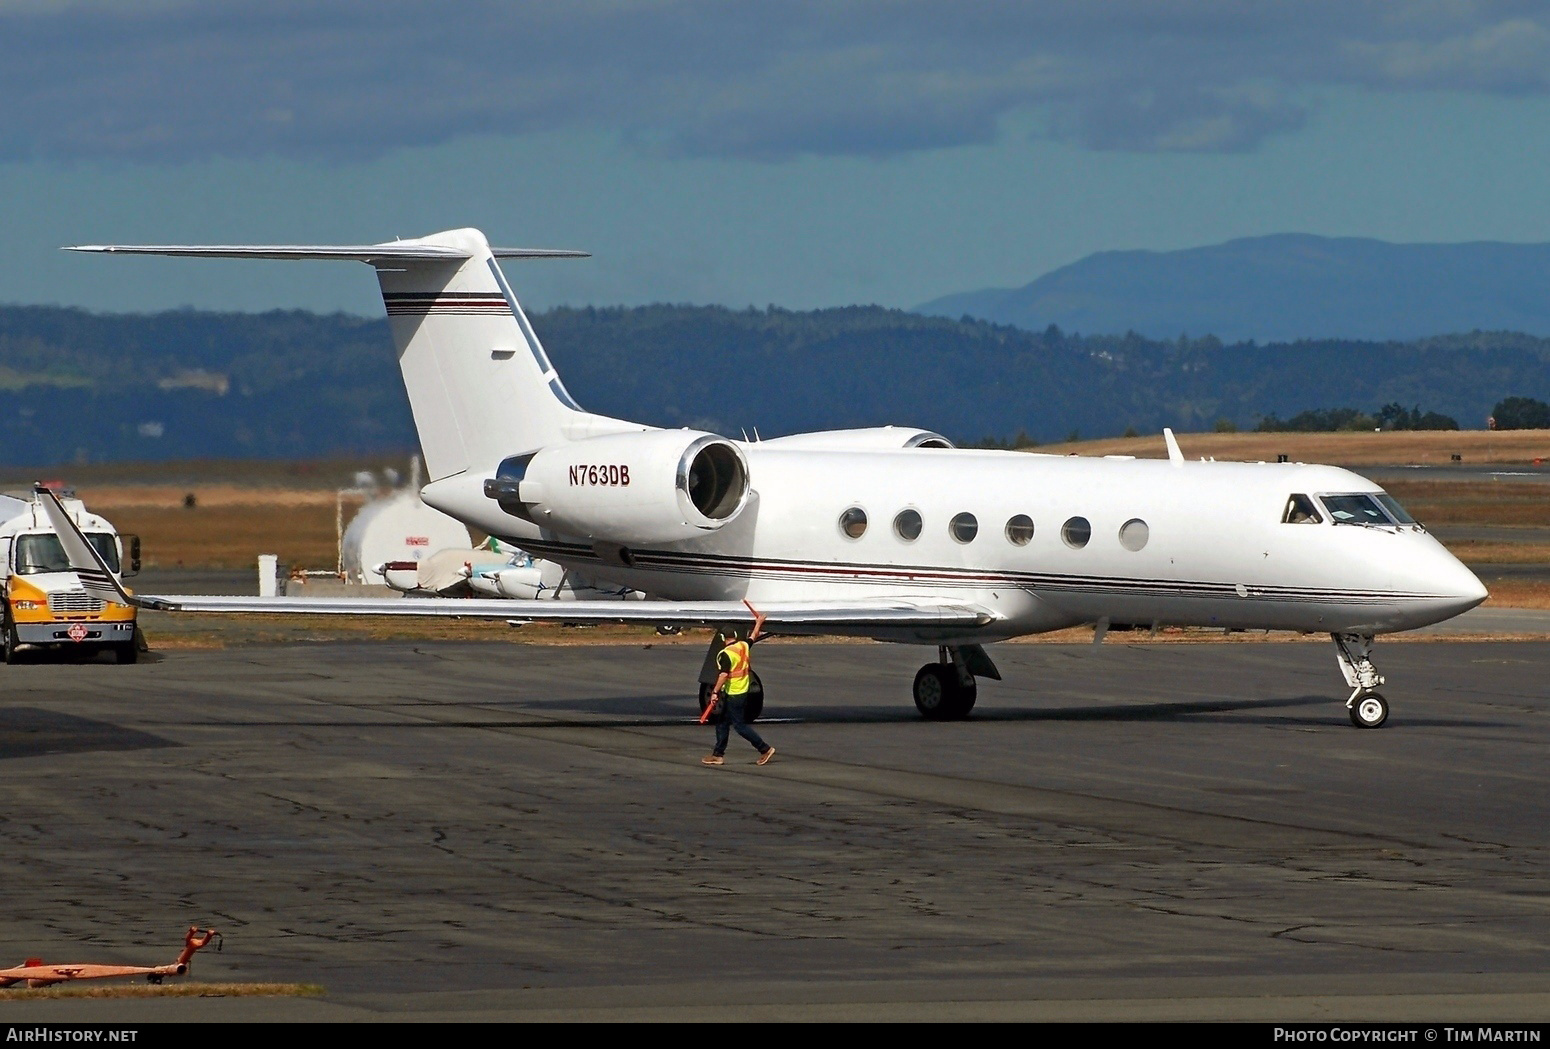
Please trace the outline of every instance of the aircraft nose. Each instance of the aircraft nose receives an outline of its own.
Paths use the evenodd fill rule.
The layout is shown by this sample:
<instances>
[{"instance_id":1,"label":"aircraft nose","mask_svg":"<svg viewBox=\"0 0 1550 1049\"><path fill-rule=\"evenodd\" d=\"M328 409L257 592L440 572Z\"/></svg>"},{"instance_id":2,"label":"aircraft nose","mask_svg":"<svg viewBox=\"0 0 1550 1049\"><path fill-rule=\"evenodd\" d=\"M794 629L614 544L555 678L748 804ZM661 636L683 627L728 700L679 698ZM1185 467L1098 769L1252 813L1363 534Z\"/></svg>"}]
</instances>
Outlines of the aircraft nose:
<instances>
[{"instance_id":1,"label":"aircraft nose","mask_svg":"<svg viewBox=\"0 0 1550 1049\"><path fill-rule=\"evenodd\" d=\"M1433 576L1438 593L1442 595L1445 609L1450 616L1461 614L1479 605L1489 596L1489 592L1476 575L1450 552L1443 549L1433 569Z\"/></svg>"}]
</instances>

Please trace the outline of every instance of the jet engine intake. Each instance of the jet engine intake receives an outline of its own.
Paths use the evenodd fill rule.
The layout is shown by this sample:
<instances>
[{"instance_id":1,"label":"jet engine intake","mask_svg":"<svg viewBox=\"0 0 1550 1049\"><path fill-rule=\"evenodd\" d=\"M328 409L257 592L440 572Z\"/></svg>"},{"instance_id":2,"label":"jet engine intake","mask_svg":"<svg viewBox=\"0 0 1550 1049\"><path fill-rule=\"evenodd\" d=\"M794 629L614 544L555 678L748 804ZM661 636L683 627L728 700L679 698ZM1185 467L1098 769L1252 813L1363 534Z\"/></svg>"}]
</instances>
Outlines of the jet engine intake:
<instances>
[{"instance_id":1,"label":"jet engine intake","mask_svg":"<svg viewBox=\"0 0 1550 1049\"><path fill-rule=\"evenodd\" d=\"M671 542L713 532L736 518L748 499L749 475L746 460L735 444L714 434L687 430L656 430L588 438L511 457L502 462L495 478L485 481L485 495L496 500L505 512L561 534L596 541L630 544Z\"/></svg>"}]
</instances>

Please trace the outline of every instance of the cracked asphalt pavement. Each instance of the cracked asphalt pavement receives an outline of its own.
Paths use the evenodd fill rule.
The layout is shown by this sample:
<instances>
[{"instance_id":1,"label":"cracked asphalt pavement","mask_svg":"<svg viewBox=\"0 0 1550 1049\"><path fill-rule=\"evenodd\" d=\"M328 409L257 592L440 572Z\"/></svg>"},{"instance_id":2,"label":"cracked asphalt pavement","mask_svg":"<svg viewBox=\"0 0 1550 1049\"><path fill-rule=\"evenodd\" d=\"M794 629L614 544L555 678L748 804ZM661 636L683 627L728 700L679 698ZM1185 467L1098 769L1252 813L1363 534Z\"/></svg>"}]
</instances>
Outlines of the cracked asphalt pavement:
<instances>
[{"instance_id":1,"label":"cracked asphalt pavement","mask_svg":"<svg viewBox=\"0 0 1550 1049\"><path fill-rule=\"evenodd\" d=\"M1351 727L1331 645L1291 644L996 646L1003 682L982 681L973 719L952 725L921 722L908 697L914 671L930 650L775 640L755 652L768 697L762 731L779 753L767 767L734 735L724 768L701 767L713 730L694 723L698 648L661 645L547 647L486 643L326 643L173 651L141 666L46 664L0 667L0 953L150 965L171 959L188 924L219 927L226 950L195 957L199 980L318 982L321 998L0 1001L6 1020L819 1019L1550 1019L1550 793L1545 784L1550 643L1405 642L1377 646L1393 714L1376 732Z\"/></svg>"}]
</instances>

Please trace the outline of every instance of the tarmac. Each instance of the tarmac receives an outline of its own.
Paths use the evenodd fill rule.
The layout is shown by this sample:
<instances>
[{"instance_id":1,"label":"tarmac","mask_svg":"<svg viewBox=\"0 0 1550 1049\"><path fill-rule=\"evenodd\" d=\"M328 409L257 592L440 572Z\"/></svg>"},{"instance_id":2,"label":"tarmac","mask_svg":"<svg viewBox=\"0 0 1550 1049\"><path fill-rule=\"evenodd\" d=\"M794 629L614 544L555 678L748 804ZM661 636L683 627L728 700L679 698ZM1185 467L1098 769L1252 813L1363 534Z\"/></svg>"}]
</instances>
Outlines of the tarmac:
<instances>
[{"instance_id":1,"label":"tarmac","mask_svg":"<svg viewBox=\"0 0 1550 1049\"><path fill-rule=\"evenodd\" d=\"M1004 682L983 681L969 722L924 723L909 702L910 681L928 650L772 640L756 649L775 761L762 769L735 736L724 768L702 768L712 730L694 723L697 645L547 647L504 643L308 643L170 651L143 665L47 664L1 667L0 961L170 962L189 924L219 928L225 950L196 955L191 979L321 984L318 997L51 999L0 990L0 1022L631 1020L1214 1020L1466 1023L1550 1021L1549 642L1412 641L1377 646L1392 716L1378 731L1350 725L1331 644L1271 642L995 646Z\"/></svg>"}]
</instances>

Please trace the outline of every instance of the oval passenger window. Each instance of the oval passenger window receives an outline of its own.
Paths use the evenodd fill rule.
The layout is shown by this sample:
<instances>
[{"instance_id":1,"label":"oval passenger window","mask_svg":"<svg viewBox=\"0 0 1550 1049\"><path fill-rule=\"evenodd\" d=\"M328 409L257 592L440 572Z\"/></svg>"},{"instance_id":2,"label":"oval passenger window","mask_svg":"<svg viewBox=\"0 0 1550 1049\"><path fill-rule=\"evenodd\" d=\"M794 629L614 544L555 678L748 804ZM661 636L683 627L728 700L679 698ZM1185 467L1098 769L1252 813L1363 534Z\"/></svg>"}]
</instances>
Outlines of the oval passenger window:
<instances>
[{"instance_id":1,"label":"oval passenger window","mask_svg":"<svg viewBox=\"0 0 1550 1049\"><path fill-rule=\"evenodd\" d=\"M950 534L955 541L966 544L973 541L977 534L977 520L973 514L965 512L955 516L950 523Z\"/></svg>"},{"instance_id":2,"label":"oval passenger window","mask_svg":"<svg viewBox=\"0 0 1550 1049\"><path fill-rule=\"evenodd\" d=\"M899 512L895 517L893 526L896 534L900 539L906 542L914 542L922 532L922 519L920 514L912 509L906 509Z\"/></svg>"},{"instance_id":3,"label":"oval passenger window","mask_svg":"<svg viewBox=\"0 0 1550 1049\"><path fill-rule=\"evenodd\" d=\"M1122 546L1126 549L1133 552L1140 551L1147 544L1149 537L1149 526L1141 519L1131 519L1121 526L1119 533L1119 538Z\"/></svg>"},{"instance_id":4,"label":"oval passenger window","mask_svg":"<svg viewBox=\"0 0 1550 1049\"><path fill-rule=\"evenodd\" d=\"M1062 539L1069 546L1075 549L1079 549L1086 546L1091 536L1091 525L1087 519L1080 517L1073 517L1066 522L1062 529Z\"/></svg>"},{"instance_id":5,"label":"oval passenger window","mask_svg":"<svg viewBox=\"0 0 1550 1049\"><path fill-rule=\"evenodd\" d=\"M839 520L840 528L845 535L852 539L859 539L866 531L868 520L865 511L859 507L851 507L842 513Z\"/></svg>"},{"instance_id":6,"label":"oval passenger window","mask_svg":"<svg viewBox=\"0 0 1550 1049\"><path fill-rule=\"evenodd\" d=\"M1017 546L1023 546L1030 542L1034 535L1035 530L1033 521L1026 515L1018 514L1009 519L1005 528L1005 536L1010 543Z\"/></svg>"}]
</instances>

